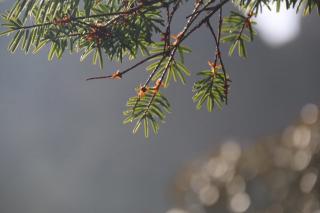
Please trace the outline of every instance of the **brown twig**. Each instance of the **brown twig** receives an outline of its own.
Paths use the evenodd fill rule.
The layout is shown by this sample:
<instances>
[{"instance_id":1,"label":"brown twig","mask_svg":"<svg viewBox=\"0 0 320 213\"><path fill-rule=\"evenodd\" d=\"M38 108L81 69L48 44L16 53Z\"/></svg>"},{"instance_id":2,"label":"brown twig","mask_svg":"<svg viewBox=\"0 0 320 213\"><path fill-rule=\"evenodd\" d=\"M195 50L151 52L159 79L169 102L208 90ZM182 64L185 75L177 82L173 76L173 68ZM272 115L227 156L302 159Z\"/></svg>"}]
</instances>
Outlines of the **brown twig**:
<instances>
[{"instance_id":1,"label":"brown twig","mask_svg":"<svg viewBox=\"0 0 320 213\"><path fill-rule=\"evenodd\" d=\"M119 73L121 73L121 75L122 75L139 66L143 64L151 59L152 59L158 56L162 55L162 53L159 53L152 55L142 60L130 67L126 69ZM88 78L85 80L90 81L88 80L104 79L110 78L113 76L111 75L107 75L105 76L101 76Z\"/></svg>"},{"instance_id":2,"label":"brown twig","mask_svg":"<svg viewBox=\"0 0 320 213\"><path fill-rule=\"evenodd\" d=\"M225 66L222 59L221 54L220 46L221 30L221 25L222 23L221 18L219 18L219 27L218 38L216 35L209 21L208 20L207 25L210 31L214 38L216 46L216 53L215 58L214 65L217 65L218 58L219 59L224 76L224 86L225 98L225 102L227 105L228 101L228 86L229 88L228 81L228 77L226 73ZM219 16L221 17L223 16Z\"/></svg>"}]
</instances>

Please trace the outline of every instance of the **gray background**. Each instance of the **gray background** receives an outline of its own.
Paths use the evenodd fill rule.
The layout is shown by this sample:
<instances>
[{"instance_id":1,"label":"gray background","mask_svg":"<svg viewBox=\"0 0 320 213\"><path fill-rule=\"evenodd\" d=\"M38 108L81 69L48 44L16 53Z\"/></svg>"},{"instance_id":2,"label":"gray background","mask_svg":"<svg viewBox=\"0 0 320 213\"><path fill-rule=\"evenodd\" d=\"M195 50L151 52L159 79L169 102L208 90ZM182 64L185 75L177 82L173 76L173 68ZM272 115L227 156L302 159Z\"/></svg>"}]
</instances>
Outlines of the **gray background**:
<instances>
[{"instance_id":1,"label":"gray background","mask_svg":"<svg viewBox=\"0 0 320 213\"><path fill-rule=\"evenodd\" d=\"M91 65L89 61L81 64L78 55L66 56L60 61L47 62L46 49L36 56L26 56L20 52L12 55L6 51L8 38L0 38L0 58L1 62L0 87L0 212L5 213L89 213L125 213L161 213L174 206L169 196L170 186L176 173L189 161L213 149L224 139L235 138L247 144L252 143L255 138L278 133L286 126L295 121L302 106L309 102L319 103L319 46L319 17L315 15L302 19L302 33L297 40L281 48L270 48L257 39L253 45L249 45L247 60L225 57L225 62L233 80L229 105L220 111L208 114L205 110L197 111L191 99L192 82L196 79L194 74L188 81L188 86L172 85L167 93L174 112L169 114L165 125L162 125L158 136L145 140L142 134L131 135L131 126L122 126L122 112L128 97L134 95L134 88L146 74L143 68L131 72L121 81L112 81L102 80L86 82L85 78L102 74L96 66ZM207 61L213 54L213 42L204 28L186 42L193 48L193 53L186 58L189 69L194 73L207 67ZM107 63L104 72L112 72L118 68L112 63ZM0 4L2 10L12 3L8 1ZM178 20L176 26L182 27L182 22ZM124 65L119 68L128 67Z\"/></svg>"}]
</instances>

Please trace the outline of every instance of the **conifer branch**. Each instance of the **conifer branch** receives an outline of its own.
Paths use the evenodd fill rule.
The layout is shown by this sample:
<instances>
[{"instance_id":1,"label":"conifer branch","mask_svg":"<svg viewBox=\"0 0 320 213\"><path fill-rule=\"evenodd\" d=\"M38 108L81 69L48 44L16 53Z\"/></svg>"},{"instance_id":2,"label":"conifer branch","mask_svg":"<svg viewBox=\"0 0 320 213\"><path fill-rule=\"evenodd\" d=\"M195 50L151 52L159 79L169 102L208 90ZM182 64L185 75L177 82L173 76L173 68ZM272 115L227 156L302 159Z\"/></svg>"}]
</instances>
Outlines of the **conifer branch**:
<instances>
[{"instance_id":1,"label":"conifer branch","mask_svg":"<svg viewBox=\"0 0 320 213\"><path fill-rule=\"evenodd\" d=\"M163 122L166 113L170 112L170 104L162 92L172 81L186 84L186 78L191 73L185 65L184 58L192 50L182 44L186 39L202 27L207 27L213 38L215 48L214 61L208 61L209 69L197 73L201 78L193 84L193 99L198 110L206 103L208 111L212 111L216 107L220 108L228 102L230 80L222 56L221 43L230 43L229 55L232 55L237 48L239 57L247 57L246 46L248 42L252 42L256 33L253 27L255 23L251 18L258 15L263 5L269 6L272 2L264 0L237 0L231 1L240 8L240 12L231 11L230 15L223 15L222 10L230 0L197 0L193 1L183 0L127 0L123 1L115 0L100 1L92 0L16 0L12 7L2 15L4 31L0 32L0 36L8 35L13 36L7 48L13 53L20 46L23 51L37 53L46 45L50 45L48 59L52 60L55 56L60 60L67 49L72 53L80 53L81 62L91 56L93 64L99 64L102 70L105 59L121 62L125 59L134 60L140 59L124 70L118 70L110 74L89 78L85 80L106 79L122 79L123 75L145 65L147 72L145 82L136 88L136 95L128 99L124 123L136 122L132 132L137 133L140 126L144 126L145 137L149 135L149 126L157 134L159 127L159 122ZM194 1L193 9L186 19L184 26L176 36L171 33L175 28L173 21L182 5ZM320 5L318 0L289 0L285 2L287 9L297 6L297 10L303 10L305 15L309 15L316 7L320 12ZM275 0L279 10L282 0ZM160 41L154 40L160 36ZM214 29L216 21L218 25ZM247 14L242 13L249 10Z\"/></svg>"}]
</instances>

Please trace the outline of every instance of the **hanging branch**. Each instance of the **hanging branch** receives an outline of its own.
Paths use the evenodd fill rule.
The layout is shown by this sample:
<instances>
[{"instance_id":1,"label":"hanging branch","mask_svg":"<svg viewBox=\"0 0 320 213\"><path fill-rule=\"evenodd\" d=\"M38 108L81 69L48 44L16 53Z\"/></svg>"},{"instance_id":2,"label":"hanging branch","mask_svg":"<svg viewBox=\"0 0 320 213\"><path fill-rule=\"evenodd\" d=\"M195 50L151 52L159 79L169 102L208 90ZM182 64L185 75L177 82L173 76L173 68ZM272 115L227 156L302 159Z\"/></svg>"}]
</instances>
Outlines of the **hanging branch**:
<instances>
[{"instance_id":1,"label":"hanging branch","mask_svg":"<svg viewBox=\"0 0 320 213\"><path fill-rule=\"evenodd\" d=\"M102 70L105 59L121 62L125 59L133 60L140 59L124 70L117 70L109 74L87 78L88 81L100 79L122 79L125 74L144 67L147 71L145 81L136 88L136 95L128 99L124 123L136 122L133 131L137 132L142 125L144 129L145 136L149 136L150 126L156 134L159 128L159 123L164 121L166 113L170 112L170 105L163 92L173 82L180 82L185 85L187 78L191 73L185 65L184 56L192 51L182 43L204 25L212 36L215 49L214 61L208 61L209 69L197 73L201 78L193 84L193 99L199 110L206 101L208 111L212 111L216 105L219 108L228 103L230 80L222 57L221 43L230 43L229 55L233 54L236 48L240 57L247 57L246 44L252 41L255 34L253 17L258 15L263 5L269 6L272 2L264 0L237 0L231 1L240 8L240 12L231 11L230 15L223 15L222 9L230 0L197 0L193 1L181 0L106 0L102 1L88 0L16 0L11 9L2 14L2 25L4 30L0 32L0 36L11 36L11 40L8 46L9 51L14 52L20 47L26 53L30 52L37 53L44 47L50 45L48 59L51 60L55 57L61 59L67 50L71 53L79 53L81 62L91 56L93 64L99 64ZM182 4L193 3L193 9L187 17L184 26L177 35L170 33L177 28L173 24L173 19L178 16ZM317 0L287 0L285 8L296 7L299 11L303 6L304 14L310 14L314 8L320 8ZM278 11L280 7L281 0L276 0ZM216 20L218 24L216 33L213 24Z\"/></svg>"}]
</instances>

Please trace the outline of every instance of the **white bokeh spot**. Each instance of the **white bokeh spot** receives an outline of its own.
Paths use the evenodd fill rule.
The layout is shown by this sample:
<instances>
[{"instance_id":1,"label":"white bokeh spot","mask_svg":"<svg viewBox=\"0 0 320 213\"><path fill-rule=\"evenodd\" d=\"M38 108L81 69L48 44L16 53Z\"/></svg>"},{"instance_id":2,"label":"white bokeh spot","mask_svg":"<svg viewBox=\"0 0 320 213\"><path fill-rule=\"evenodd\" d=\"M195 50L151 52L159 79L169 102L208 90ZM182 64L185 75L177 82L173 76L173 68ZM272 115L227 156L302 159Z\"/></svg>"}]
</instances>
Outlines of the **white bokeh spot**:
<instances>
[{"instance_id":1,"label":"white bokeh spot","mask_svg":"<svg viewBox=\"0 0 320 213\"><path fill-rule=\"evenodd\" d=\"M287 10L284 5L281 5L281 8L279 12L276 12L276 6L274 3L271 7L271 11L265 7L263 8L263 12L258 15L255 20L257 23L256 28L261 39L269 45L273 47L278 47L293 41L300 33L300 29L301 15L296 13L296 9L291 8Z\"/></svg>"}]
</instances>

